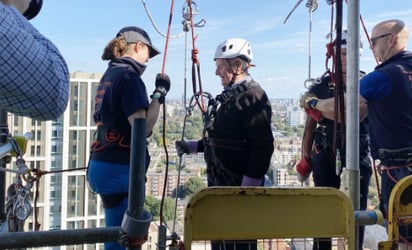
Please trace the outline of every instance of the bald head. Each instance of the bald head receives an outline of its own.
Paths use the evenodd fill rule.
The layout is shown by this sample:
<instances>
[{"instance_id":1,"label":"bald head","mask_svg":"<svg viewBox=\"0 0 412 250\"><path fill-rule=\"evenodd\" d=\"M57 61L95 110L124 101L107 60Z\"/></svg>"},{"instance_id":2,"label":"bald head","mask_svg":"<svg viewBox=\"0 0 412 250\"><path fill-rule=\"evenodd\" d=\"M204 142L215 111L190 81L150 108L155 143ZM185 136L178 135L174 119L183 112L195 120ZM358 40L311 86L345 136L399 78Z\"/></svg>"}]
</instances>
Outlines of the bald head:
<instances>
[{"instance_id":1,"label":"bald head","mask_svg":"<svg viewBox=\"0 0 412 250\"><path fill-rule=\"evenodd\" d=\"M372 33L375 34L387 34L389 33L395 36L397 36L398 40L397 43L398 47L405 48L408 41L409 35L409 31L406 25L402 20L396 19L391 19L393 20L389 20L383 21L377 24L373 29Z\"/></svg>"}]
</instances>

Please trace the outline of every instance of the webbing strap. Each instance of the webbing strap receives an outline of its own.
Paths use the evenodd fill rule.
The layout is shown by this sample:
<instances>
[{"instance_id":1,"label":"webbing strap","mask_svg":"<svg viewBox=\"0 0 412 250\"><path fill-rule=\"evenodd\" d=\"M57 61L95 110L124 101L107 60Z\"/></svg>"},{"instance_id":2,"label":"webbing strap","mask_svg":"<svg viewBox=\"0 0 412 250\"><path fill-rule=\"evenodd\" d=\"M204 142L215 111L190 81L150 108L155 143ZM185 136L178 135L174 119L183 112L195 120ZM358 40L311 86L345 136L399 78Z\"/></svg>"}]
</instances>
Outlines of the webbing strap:
<instances>
[{"instance_id":1,"label":"webbing strap","mask_svg":"<svg viewBox=\"0 0 412 250\"><path fill-rule=\"evenodd\" d=\"M222 104L224 104L235 96L247 90L252 84L249 80L249 82L244 81L244 82L235 85L230 89L226 91L225 91L216 97L216 100Z\"/></svg>"}]
</instances>

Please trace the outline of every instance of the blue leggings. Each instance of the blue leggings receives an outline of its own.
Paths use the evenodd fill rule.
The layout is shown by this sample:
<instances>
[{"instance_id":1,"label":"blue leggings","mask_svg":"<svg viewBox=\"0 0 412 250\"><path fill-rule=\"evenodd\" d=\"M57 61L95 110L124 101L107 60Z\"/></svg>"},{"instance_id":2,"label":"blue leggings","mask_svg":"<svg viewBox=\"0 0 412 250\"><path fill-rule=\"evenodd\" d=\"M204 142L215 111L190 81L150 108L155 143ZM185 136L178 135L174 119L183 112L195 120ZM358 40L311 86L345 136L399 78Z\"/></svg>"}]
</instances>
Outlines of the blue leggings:
<instances>
[{"instance_id":1,"label":"blue leggings","mask_svg":"<svg viewBox=\"0 0 412 250\"><path fill-rule=\"evenodd\" d=\"M129 178L129 166L127 165L109 163L97 161L90 161L87 173L87 179L92 190L100 195L109 195L128 192ZM106 227L115 226L120 226L128 205L128 200L126 196L111 208L105 208L105 221ZM115 250L126 249L116 242L107 242L105 245L105 250Z\"/></svg>"},{"instance_id":2,"label":"blue leggings","mask_svg":"<svg viewBox=\"0 0 412 250\"><path fill-rule=\"evenodd\" d=\"M104 209L105 213L105 221L106 227L117 226L121 225L123 217L127 209L128 204L128 200L126 197L118 206L111 208L106 208ZM120 250L127 249L119 244L120 243L114 242L106 242L104 245L104 249L107 250Z\"/></svg>"}]
</instances>

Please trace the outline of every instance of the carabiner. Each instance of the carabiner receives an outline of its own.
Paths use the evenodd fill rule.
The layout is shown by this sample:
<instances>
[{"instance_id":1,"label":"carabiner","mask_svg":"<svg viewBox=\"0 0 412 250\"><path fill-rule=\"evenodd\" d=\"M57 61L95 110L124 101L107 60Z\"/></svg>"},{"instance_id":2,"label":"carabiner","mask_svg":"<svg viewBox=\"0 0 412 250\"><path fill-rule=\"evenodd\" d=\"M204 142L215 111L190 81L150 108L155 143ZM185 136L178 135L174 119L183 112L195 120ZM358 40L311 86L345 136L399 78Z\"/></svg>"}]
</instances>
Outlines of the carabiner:
<instances>
[{"instance_id":1,"label":"carabiner","mask_svg":"<svg viewBox=\"0 0 412 250\"><path fill-rule=\"evenodd\" d=\"M182 15L185 20L190 21L191 19L191 15L193 16L198 14L198 8L196 3L192 1L191 2L191 7L188 3L188 1L185 1L185 3L182 8Z\"/></svg>"},{"instance_id":2,"label":"carabiner","mask_svg":"<svg viewBox=\"0 0 412 250\"><path fill-rule=\"evenodd\" d=\"M317 0L308 0L306 4L306 7L309 8L309 12L313 12L317 10L318 6L318 4Z\"/></svg>"}]
</instances>

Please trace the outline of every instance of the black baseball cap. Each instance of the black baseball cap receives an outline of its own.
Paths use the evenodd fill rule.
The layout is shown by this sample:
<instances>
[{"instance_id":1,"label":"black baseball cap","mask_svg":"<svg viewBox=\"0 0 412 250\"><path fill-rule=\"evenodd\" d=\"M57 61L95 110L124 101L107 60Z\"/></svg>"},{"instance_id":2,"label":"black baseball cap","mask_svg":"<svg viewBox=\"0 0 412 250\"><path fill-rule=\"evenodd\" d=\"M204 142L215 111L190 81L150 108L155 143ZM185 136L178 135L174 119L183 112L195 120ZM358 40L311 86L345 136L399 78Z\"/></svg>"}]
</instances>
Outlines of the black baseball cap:
<instances>
[{"instance_id":1,"label":"black baseball cap","mask_svg":"<svg viewBox=\"0 0 412 250\"><path fill-rule=\"evenodd\" d=\"M142 29L138 27L134 26L128 26L123 28L117 33L116 37L122 36L128 44L129 43L135 43L139 41L145 44L150 48L149 57L151 58L159 54L160 52L158 49L153 46L150 38L148 34Z\"/></svg>"}]
</instances>

